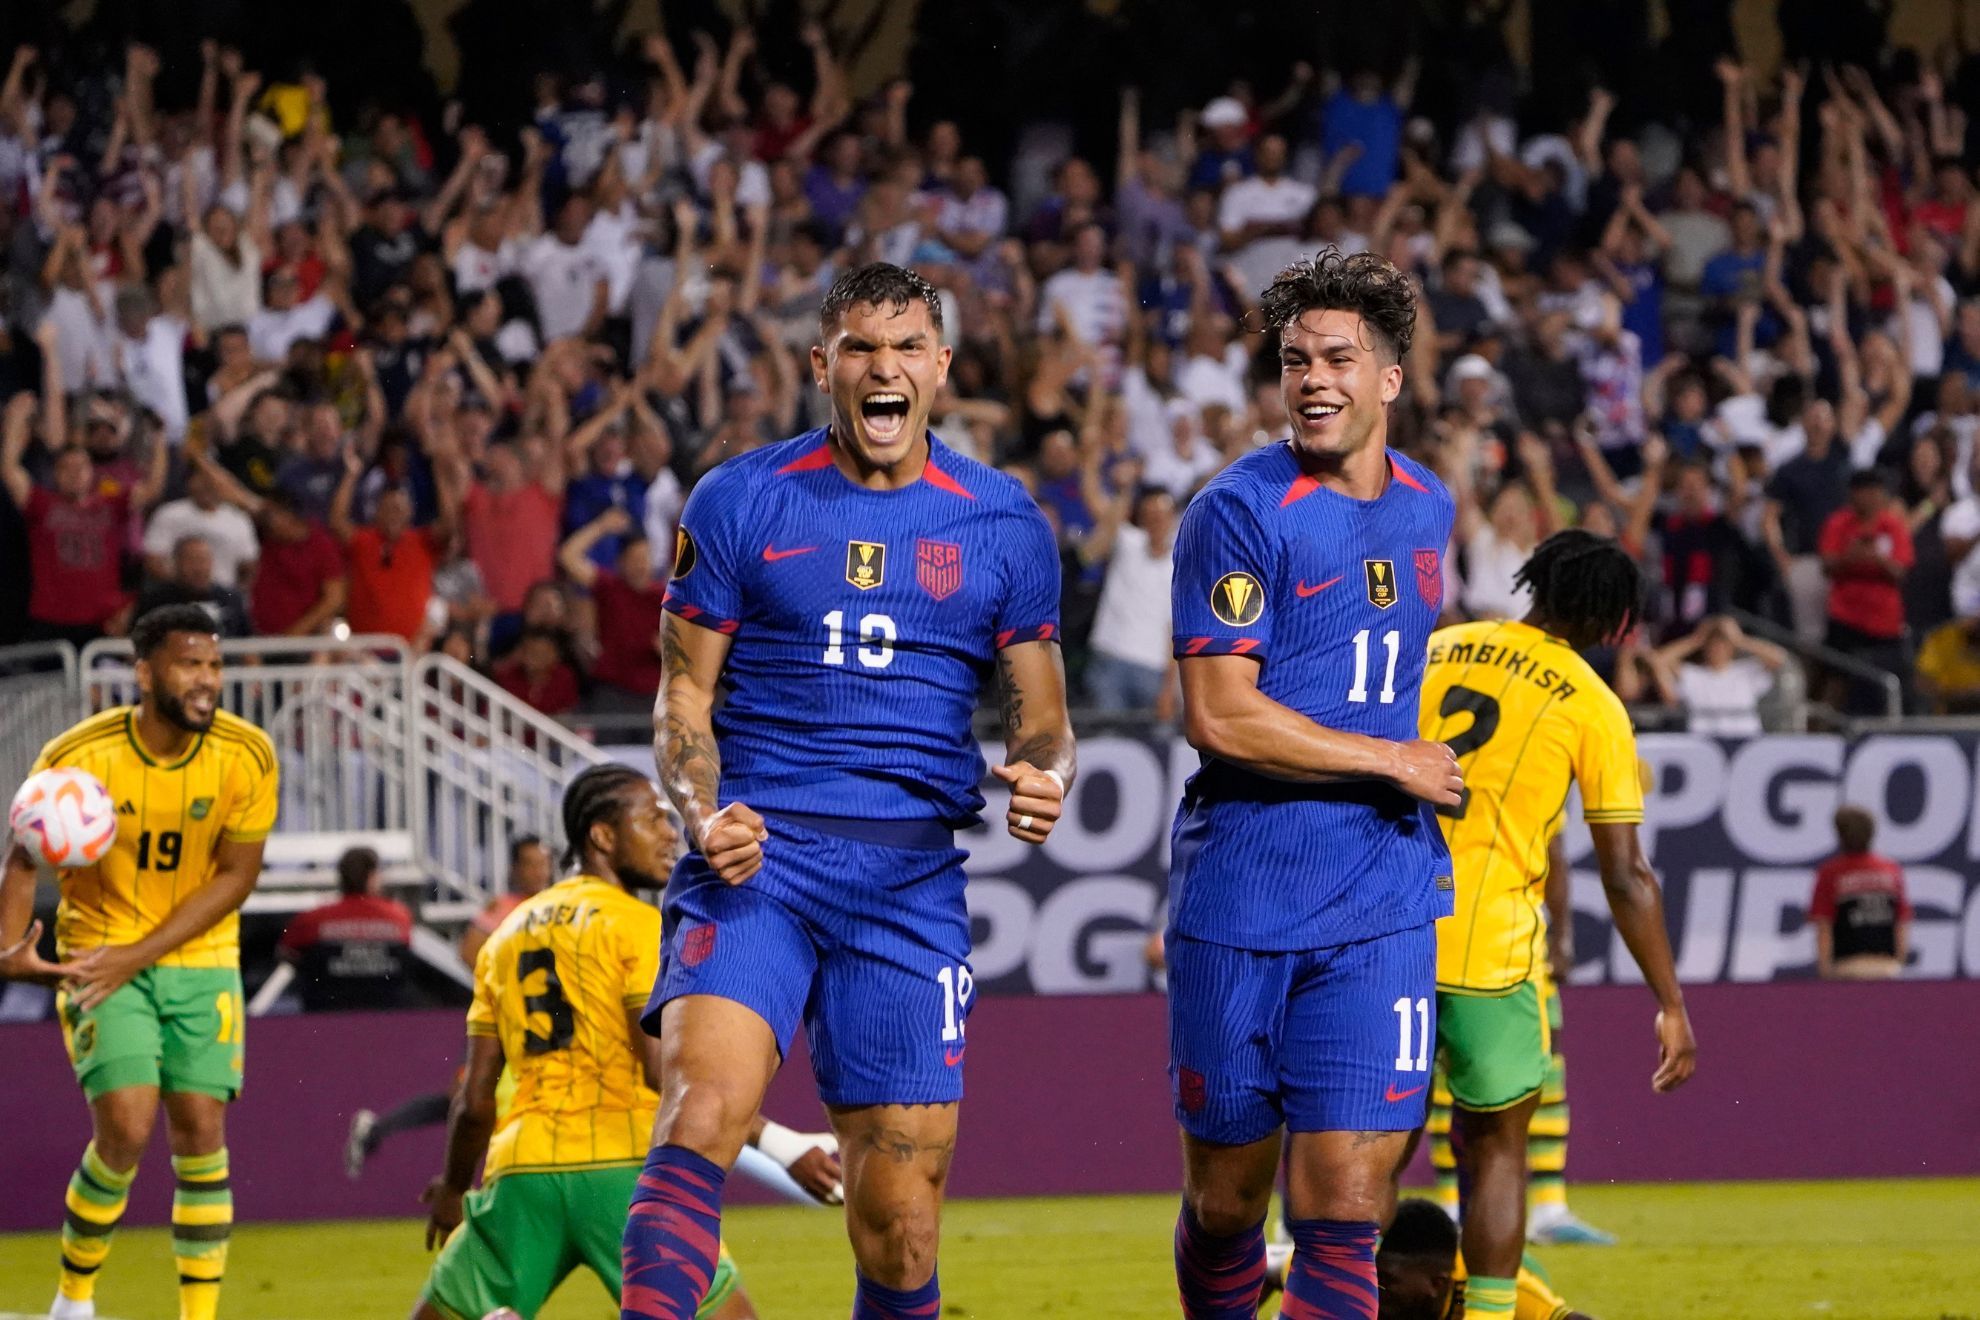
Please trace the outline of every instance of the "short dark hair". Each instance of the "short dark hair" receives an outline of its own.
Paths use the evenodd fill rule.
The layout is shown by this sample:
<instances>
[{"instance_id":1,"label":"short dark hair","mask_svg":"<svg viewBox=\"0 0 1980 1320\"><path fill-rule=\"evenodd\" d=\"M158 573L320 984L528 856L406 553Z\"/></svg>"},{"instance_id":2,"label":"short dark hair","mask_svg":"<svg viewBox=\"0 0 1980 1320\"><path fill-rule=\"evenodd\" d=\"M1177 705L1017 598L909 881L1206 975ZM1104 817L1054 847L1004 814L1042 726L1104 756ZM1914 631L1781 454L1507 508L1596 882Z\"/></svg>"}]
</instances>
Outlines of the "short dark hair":
<instances>
[{"instance_id":1,"label":"short dark hair","mask_svg":"<svg viewBox=\"0 0 1980 1320\"><path fill-rule=\"evenodd\" d=\"M1874 817L1864 808L1852 805L1844 805L1837 810L1834 817L1834 826L1840 846L1847 852L1867 852L1875 838L1876 824Z\"/></svg>"},{"instance_id":2,"label":"short dark hair","mask_svg":"<svg viewBox=\"0 0 1980 1320\"><path fill-rule=\"evenodd\" d=\"M519 836L511 840L509 848L509 861L512 866L518 864L523 851L530 847L546 847L544 840L538 835L531 833Z\"/></svg>"},{"instance_id":3,"label":"short dark hair","mask_svg":"<svg viewBox=\"0 0 1980 1320\"><path fill-rule=\"evenodd\" d=\"M129 634L136 660L148 660L174 633L193 633L218 637L213 616L203 605L188 603L159 606L138 618Z\"/></svg>"},{"instance_id":4,"label":"short dark hair","mask_svg":"<svg viewBox=\"0 0 1980 1320\"><path fill-rule=\"evenodd\" d=\"M1455 1264L1459 1245L1458 1227L1447 1214L1432 1201L1422 1198L1408 1198L1399 1202L1392 1224L1381 1236L1379 1253L1434 1260L1447 1268Z\"/></svg>"},{"instance_id":5,"label":"short dark hair","mask_svg":"<svg viewBox=\"0 0 1980 1320\"><path fill-rule=\"evenodd\" d=\"M1578 647L1611 643L1635 624L1645 611L1646 581L1636 563L1617 541L1579 528L1557 532L1541 544L1515 574L1515 583L1530 590L1534 609L1543 627Z\"/></svg>"},{"instance_id":6,"label":"short dark hair","mask_svg":"<svg viewBox=\"0 0 1980 1320\"><path fill-rule=\"evenodd\" d=\"M349 849L343 853L336 864L339 891L346 896L354 896L364 892L370 880L380 869L380 858L378 852L368 847L360 846Z\"/></svg>"},{"instance_id":7,"label":"short dark hair","mask_svg":"<svg viewBox=\"0 0 1980 1320\"><path fill-rule=\"evenodd\" d=\"M1863 469L1853 473L1848 480L1847 487L1851 492L1867 489L1874 489L1888 493L1889 488L1884 475L1876 469Z\"/></svg>"},{"instance_id":8,"label":"short dark hair","mask_svg":"<svg viewBox=\"0 0 1980 1320\"><path fill-rule=\"evenodd\" d=\"M1260 308L1267 329L1279 336L1305 312L1313 310L1343 310L1358 314L1375 335L1378 346L1391 361L1400 361L1412 345L1416 319L1416 293L1408 276L1387 260L1368 251L1347 256L1330 247L1314 258L1301 258L1282 270L1261 295Z\"/></svg>"},{"instance_id":9,"label":"short dark hair","mask_svg":"<svg viewBox=\"0 0 1980 1320\"><path fill-rule=\"evenodd\" d=\"M930 283L912 270L882 262L873 262L856 268L839 277L831 287L820 308L820 334L829 334L849 309L861 305L883 307L899 313L917 301L926 307L932 325L939 335L944 327L939 295Z\"/></svg>"},{"instance_id":10,"label":"short dark hair","mask_svg":"<svg viewBox=\"0 0 1980 1320\"><path fill-rule=\"evenodd\" d=\"M599 821L615 821L623 807L622 792L634 784L647 782L644 773L622 764L610 763L589 767L576 776L567 787L562 804L562 820L566 842L565 865L570 866L580 865L591 826Z\"/></svg>"}]
</instances>

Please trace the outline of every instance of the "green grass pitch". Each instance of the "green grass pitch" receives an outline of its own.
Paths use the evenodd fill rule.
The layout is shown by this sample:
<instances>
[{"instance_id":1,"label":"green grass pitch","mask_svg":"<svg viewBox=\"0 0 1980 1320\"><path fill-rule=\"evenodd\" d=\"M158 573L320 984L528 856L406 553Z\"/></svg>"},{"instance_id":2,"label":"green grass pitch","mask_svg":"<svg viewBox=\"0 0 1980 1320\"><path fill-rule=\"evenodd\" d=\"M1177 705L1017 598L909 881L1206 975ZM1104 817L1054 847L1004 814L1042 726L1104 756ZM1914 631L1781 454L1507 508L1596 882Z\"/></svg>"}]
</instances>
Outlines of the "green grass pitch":
<instances>
[{"instance_id":1,"label":"green grass pitch","mask_svg":"<svg viewBox=\"0 0 1980 1320\"><path fill-rule=\"evenodd\" d=\"M1576 1187L1576 1212L1622 1236L1619 1248L1554 1248L1540 1253L1559 1290L1575 1306L1602 1320L1980 1320L1980 1179ZM1025 1320L1029 1317L1159 1318L1176 1316L1169 1241L1175 1202L1167 1196L959 1202L948 1211L942 1269L947 1316L981 1320ZM417 1222L398 1221L243 1227L235 1236L221 1312L230 1320L390 1320L407 1315L426 1270ZM840 1320L849 1310L852 1276L837 1214L794 1207L732 1210L725 1223L747 1285L766 1320ZM100 1313L118 1320L168 1320L177 1314L168 1236L162 1229L121 1232L97 1293ZM53 1293L56 1237L51 1234L0 1237L0 1311L38 1315ZM616 1314L599 1285L583 1275L572 1278L542 1314L545 1320L599 1320Z\"/></svg>"}]
</instances>

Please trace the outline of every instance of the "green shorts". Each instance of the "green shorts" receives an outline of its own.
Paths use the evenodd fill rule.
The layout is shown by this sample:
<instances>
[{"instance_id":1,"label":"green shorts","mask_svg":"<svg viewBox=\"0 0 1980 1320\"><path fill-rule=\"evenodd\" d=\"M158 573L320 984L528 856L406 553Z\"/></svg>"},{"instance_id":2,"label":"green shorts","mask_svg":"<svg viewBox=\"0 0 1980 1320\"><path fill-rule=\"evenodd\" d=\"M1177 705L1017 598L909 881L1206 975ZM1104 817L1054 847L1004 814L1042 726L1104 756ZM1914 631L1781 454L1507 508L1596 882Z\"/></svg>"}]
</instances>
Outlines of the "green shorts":
<instances>
[{"instance_id":1,"label":"green shorts","mask_svg":"<svg viewBox=\"0 0 1980 1320\"><path fill-rule=\"evenodd\" d=\"M1437 1033L1440 1053L1452 1100L1459 1106L1477 1113L1506 1109L1539 1092L1545 1079L1551 1051L1549 1018L1542 1003L1542 985L1534 978L1498 994L1439 989Z\"/></svg>"},{"instance_id":2,"label":"green shorts","mask_svg":"<svg viewBox=\"0 0 1980 1320\"><path fill-rule=\"evenodd\" d=\"M206 1094L227 1102L237 1097L242 1089L246 1012L239 969L156 966L143 970L88 1013L75 1011L66 992L58 993L57 1008L69 1056L86 1097L92 1101L107 1093L132 1086L155 1086L164 1091Z\"/></svg>"},{"instance_id":3,"label":"green shorts","mask_svg":"<svg viewBox=\"0 0 1980 1320\"><path fill-rule=\"evenodd\" d=\"M464 1223L448 1238L433 1267L422 1297L450 1320L476 1320L497 1308L509 1307L527 1319L535 1316L558 1285L579 1265L590 1268L617 1301L621 1291L621 1241L641 1166L636 1164L567 1172L517 1172L503 1176L466 1195ZM697 1315L709 1316L739 1288L739 1274L724 1246L714 1280Z\"/></svg>"}]
</instances>

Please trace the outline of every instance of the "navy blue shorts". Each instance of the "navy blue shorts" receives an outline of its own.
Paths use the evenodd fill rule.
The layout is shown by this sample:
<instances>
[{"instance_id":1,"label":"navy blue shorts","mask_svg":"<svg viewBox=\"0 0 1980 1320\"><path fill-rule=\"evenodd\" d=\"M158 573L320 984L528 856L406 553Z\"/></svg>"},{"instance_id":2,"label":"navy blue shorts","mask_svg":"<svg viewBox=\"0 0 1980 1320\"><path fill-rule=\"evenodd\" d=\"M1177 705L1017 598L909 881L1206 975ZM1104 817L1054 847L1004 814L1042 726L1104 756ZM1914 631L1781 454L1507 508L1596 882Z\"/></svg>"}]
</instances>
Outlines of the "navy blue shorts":
<instances>
[{"instance_id":1,"label":"navy blue shorts","mask_svg":"<svg viewBox=\"0 0 1980 1320\"><path fill-rule=\"evenodd\" d=\"M974 998L962 850L953 846L953 835L934 824L834 822L764 812L768 833L759 872L739 887L723 883L695 852L680 860L667 887L661 973L642 1021L657 1036L664 1004L683 995L711 995L743 1004L769 1023L784 1054L800 1021L804 1024L820 1095L828 1105L948 1103L961 1099L965 1021Z\"/></svg>"},{"instance_id":2,"label":"navy blue shorts","mask_svg":"<svg viewBox=\"0 0 1980 1320\"><path fill-rule=\"evenodd\" d=\"M1190 1136L1218 1144L1245 1145L1279 1131L1407 1131L1425 1122L1435 1035L1435 926L1429 924L1364 941L1307 952L1252 951L1166 934L1171 1045L1170 1075L1177 1119Z\"/></svg>"}]
</instances>

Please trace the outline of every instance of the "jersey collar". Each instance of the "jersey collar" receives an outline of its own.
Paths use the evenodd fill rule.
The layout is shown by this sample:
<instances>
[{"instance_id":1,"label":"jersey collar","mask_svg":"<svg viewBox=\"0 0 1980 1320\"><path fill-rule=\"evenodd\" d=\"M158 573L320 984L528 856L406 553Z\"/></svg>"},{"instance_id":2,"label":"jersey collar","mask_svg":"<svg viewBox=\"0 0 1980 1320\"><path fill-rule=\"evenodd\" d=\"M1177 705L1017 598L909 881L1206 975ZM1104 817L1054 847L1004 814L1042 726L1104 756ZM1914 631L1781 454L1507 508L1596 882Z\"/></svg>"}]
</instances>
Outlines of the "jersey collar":
<instances>
[{"instance_id":1,"label":"jersey collar","mask_svg":"<svg viewBox=\"0 0 1980 1320\"><path fill-rule=\"evenodd\" d=\"M148 767L172 770L181 768L197 755L203 744L205 732L196 734L190 747L180 759L169 764L161 764L143 745L135 726L136 706L127 709L124 724L127 739L134 752Z\"/></svg>"}]
</instances>

